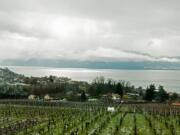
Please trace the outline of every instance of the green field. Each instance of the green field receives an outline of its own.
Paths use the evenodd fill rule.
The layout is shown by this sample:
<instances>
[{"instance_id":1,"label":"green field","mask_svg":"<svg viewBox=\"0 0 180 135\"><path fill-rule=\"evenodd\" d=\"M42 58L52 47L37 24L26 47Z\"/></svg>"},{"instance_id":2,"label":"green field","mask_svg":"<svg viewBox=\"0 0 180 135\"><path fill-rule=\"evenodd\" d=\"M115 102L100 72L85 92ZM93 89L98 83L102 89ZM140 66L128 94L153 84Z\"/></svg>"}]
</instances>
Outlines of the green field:
<instances>
[{"instance_id":1,"label":"green field","mask_svg":"<svg viewBox=\"0 0 180 135\"><path fill-rule=\"evenodd\" d=\"M107 105L102 103L62 103L59 105L46 105L42 106L38 105L16 105L12 103L6 104L0 104L0 135L180 135L180 108L176 107L172 107L168 105L156 104L140 104L142 105L130 104L126 105L110 104ZM108 112L107 109L108 106L112 106L115 108L115 112Z\"/></svg>"}]
</instances>

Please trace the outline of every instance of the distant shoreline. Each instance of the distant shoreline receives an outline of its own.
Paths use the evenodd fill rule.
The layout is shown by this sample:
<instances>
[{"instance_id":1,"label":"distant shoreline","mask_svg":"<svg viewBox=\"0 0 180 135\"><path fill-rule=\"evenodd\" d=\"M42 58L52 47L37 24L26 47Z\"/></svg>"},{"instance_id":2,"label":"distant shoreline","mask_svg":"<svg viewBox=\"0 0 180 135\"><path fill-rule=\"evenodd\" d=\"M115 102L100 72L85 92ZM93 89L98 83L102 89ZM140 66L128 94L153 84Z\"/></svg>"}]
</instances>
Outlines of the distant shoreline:
<instances>
[{"instance_id":1,"label":"distant shoreline","mask_svg":"<svg viewBox=\"0 0 180 135\"><path fill-rule=\"evenodd\" d=\"M16 66L15 64L15 66L11 65L0 65L0 67L5 68L12 67L19 68L23 68L21 67L26 68L40 68L44 69L46 68L50 69L48 68L59 69L82 69L97 70L131 70L129 71L134 70L138 70L136 71L141 70L147 70L148 72L148 70L152 71L150 70L159 71L157 70L162 71L160 70L164 71L163 70L167 71L165 70L170 71L180 71L180 69L162 69L158 68L160 69L146 68L133 68L135 69L127 68L93 68L89 67L91 68L83 67L63 67L49 66L26 66L20 65Z\"/></svg>"},{"instance_id":2,"label":"distant shoreline","mask_svg":"<svg viewBox=\"0 0 180 135\"><path fill-rule=\"evenodd\" d=\"M101 69L81 68L65 68L49 67L29 66L0 66L0 67L4 68L6 67L16 73L30 77L41 77L48 76L53 75L51 76L66 77L74 79L72 80L85 81L90 83L94 80L93 79L99 76L103 76L106 78L111 78L115 80L122 80L130 82L133 85L137 87L141 86L144 88L151 84L155 84L156 86L163 85L167 91L178 92L180 91L180 83L179 85L180 80L179 75L180 77L180 70L143 70L145 69L139 70L119 69Z\"/></svg>"}]
</instances>

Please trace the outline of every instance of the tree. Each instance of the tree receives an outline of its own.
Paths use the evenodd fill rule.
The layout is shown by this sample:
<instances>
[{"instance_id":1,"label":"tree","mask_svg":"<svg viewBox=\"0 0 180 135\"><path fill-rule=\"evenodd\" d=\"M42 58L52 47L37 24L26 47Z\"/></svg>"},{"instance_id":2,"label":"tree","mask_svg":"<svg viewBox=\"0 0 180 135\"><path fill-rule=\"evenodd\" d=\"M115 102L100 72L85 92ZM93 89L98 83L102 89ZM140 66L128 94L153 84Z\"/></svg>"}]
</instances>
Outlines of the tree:
<instances>
[{"instance_id":1,"label":"tree","mask_svg":"<svg viewBox=\"0 0 180 135\"><path fill-rule=\"evenodd\" d=\"M178 99L179 97L177 93L175 92L170 96L170 100L174 101Z\"/></svg>"},{"instance_id":2,"label":"tree","mask_svg":"<svg viewBox=\"0 0 180 135\"><path fill-rule=\"evenodd\" d=\"M123 90L124 88L121 82L118 82L116 85L116 93L118 93L121 97L122 98L124 93Z\"/></svg>"},{"instance_id":3,"label":"tree","mask_svg":"<svg viewBox=\"0 0 180 135\"><path fill-rule=\"evenodd\" d=\"M152 101L153 100L155 96L155 92L156 88L154 84L152 84L146 89L145 96L145 100L150 101Z\"/></svg>"},{"instance_id":4,"label":"tree","mask_svg":"<svg viewBox=\"0 0 180 135\"><path fill-rule=\"evenodd\" d=\"M158 91L156 95L156 100L160 102L162 102L166 101L169 97L167 92L165 91L163 86L159 86Z\"/></svg>"},{"instance_id":5,"label":"tree","mask_svg":"<svg viewBox=\"0 0 180 135\"><path fill-rule=\"evenodd\" d=\"M96 77L93 81L93 83L98 84L104 84L105 83L105 79L104 76L98 76L100 77Z\"/></svg>"},{"instance_id":6,"label":"tree","mask_svg":"<svg viewBox=\"0 0 180 135\"><path fill-rule=\"evenodd\" d=\"M87 99L85 92L84 91L81 93L81 97L80 97L82 102L85 102Z\"/></svg>"}]
</instances>

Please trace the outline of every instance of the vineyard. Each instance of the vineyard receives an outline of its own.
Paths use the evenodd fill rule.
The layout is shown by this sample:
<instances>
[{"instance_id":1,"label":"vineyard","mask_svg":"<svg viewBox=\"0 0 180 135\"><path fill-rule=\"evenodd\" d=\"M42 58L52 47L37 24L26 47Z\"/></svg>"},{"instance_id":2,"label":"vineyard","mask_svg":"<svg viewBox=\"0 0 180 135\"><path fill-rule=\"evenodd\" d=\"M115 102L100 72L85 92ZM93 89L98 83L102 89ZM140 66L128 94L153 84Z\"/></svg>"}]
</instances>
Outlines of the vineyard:
<instances>
[{"instance_id":1,"label":"vineyard","mask_svg":"<svg viewBox=\"0 0 180 135\"><path fill-rule=\"evenodd\" d=\"M0 135L180 135L180 108L164 104L114 104L92 103L78 103L74 102L54 103L42 103L30 102L0 101ZM108 111L108 106L110 106L116 109L113 111Z\"/></svg>"}]
</instances>

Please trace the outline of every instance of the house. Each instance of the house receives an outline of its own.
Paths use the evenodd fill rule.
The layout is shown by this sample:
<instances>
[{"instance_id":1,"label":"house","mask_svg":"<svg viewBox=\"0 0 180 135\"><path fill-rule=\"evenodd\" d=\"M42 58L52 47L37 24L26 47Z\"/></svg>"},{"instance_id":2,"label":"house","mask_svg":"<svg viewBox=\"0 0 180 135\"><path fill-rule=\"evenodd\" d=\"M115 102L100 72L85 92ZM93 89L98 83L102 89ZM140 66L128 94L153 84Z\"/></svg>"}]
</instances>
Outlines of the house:
<instances>
[{"instance_id":1,"label":"house","mask_svg":"<svg viewBox=\"0 0 180 135\"><path fill-rule=\"evenodd\" d=\"M109 101L120 102L121 100L121 96L119 94L113 93L109 93L102 95L101 101L102 100L103 101Z\"/></svg>"},{"instance_id":2,"label":"house","mask_svg":"<svg viewBox=\"0 0 180 135\"><path fill-rule=\"evenodd\" d=\"M180 108L180 102L176 102L172 103L172 106L179 106Z\"/></svg>"},{"instance_id":3,"label":"house","mask_svg":"<svg viewBox=\"0 0 180 135\"><path fill-rule=\"evenodd\" d=\"M94 102L99 100L96 98L91 98L87 100L90 102Z\"/></svg>"},{"instance_id":4,"label":"house","mask_svg":"<svg viewBox=\"0 0 180 135\"><path fill-rule=\"evenodd\" d=\"M64 97L62 101L67 101L66 97L65 99Z\"/></svg>"},{"instance_id":5,"label":"house","mask_svg":"<svg viewBox=\"0 0 180 135\"><path fill-rule=\"evenodd\" d=\"M83 93L77 93L77 95L79 98L82 94ZM87 97L91 96L87 93L85 93L86 97Z\"/></svg>"},{"instance_id":6,"label":"house","mask_svg":"<svg viewBox=\"0 0 180 135\"><path fill-rule=\"evenodd\" d=\"M119 94L112 93L111 95L112 99L112 100L116 101L121 99Z\"/></svg>"},{"instance_id":7,"label":"house","mask_svg":"<svg viewBox=\"0 0 180 135\"><path fill-rule=\"evenodd\" d=\"M28 96L28 99L31 100L35 100L36 99L36 95L31 94L31 95Z\"/></svg>"},{"instance_id":8,"label":"house","mask_svg":"<svg viewBox=\"0 0 180 135\"><path fill-rule=\"evenodd\" d=\"M50 97L47 93L44 97L44 100L52 100L54 98Z\"/></svg>"},{"instance_id":9,"label":"house","mask_svg":"<svg viewBox=\"0 0 180 135\"><path fill-rule=\"evenodd\" d=\"M127 93L128 96L138 96L136 97L141 96L137 93Z\"/></svg>"}]
</instances>

